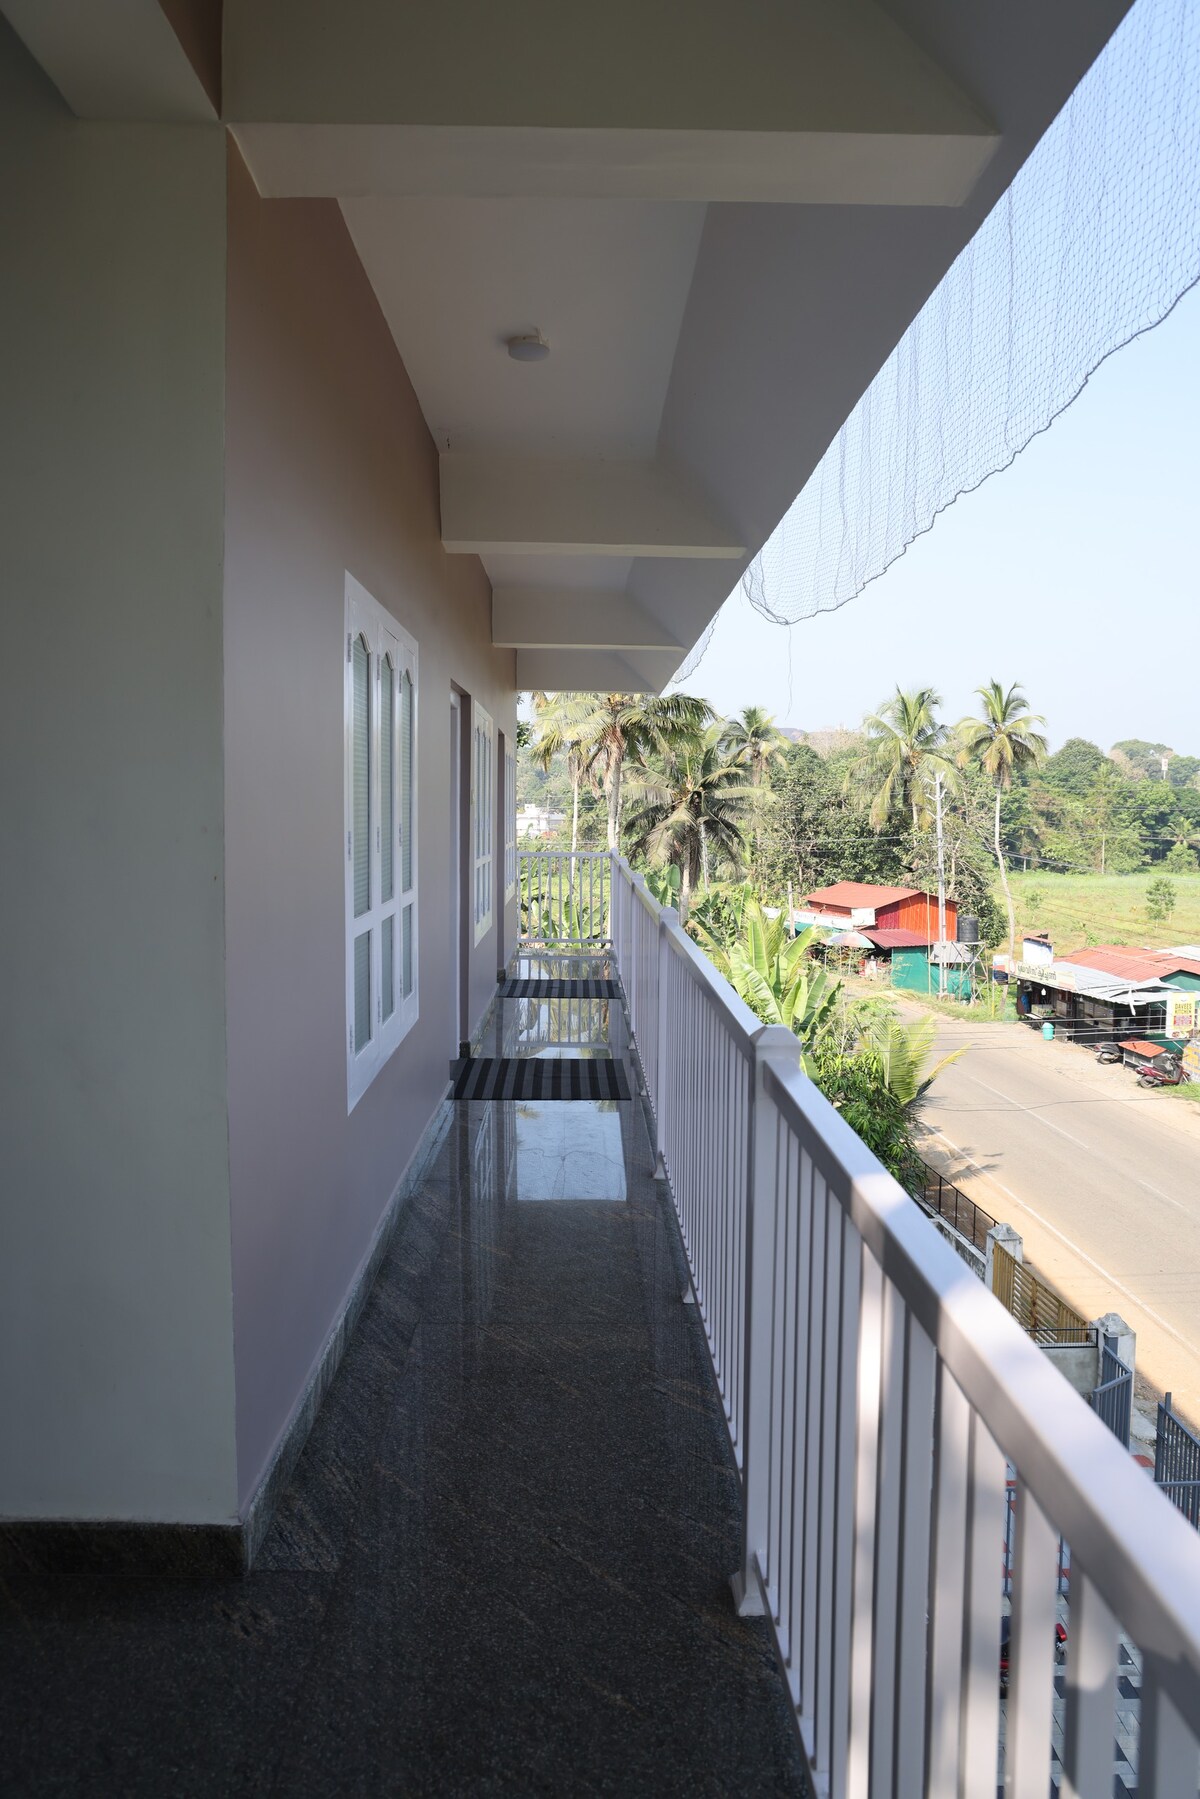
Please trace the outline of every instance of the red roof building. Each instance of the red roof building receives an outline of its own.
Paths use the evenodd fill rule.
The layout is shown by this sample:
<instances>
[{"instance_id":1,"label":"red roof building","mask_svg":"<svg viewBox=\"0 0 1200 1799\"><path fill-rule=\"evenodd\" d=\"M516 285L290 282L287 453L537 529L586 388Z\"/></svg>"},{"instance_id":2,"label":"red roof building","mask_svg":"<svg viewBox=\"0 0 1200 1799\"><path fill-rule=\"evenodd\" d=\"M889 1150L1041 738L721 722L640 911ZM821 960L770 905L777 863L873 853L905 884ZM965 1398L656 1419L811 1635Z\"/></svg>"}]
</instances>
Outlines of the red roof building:
<instances>
[{"instance_id":1,"label":"red roof building","mask_svg":"<svg viewBox=\"0 0 1200 1799\"><path fill-rule=\"evenodd\" d=\"M897 947L912 947L936 942L938 937L938 905L936 896L911 888L845 881L811 892L802 903L805 912L815 915L815 921L870 931L905 931L913 940ZM957 936L957 908L954 901L946 900L946 935L951 941Z\"/></svg>"},{"instance_id":2,"label":"red roof building","mask_svg":"<svg viewBox=\"0 0 1200 1799\"><path fill-rule=\"evenodd\" d=\"M1099 945L1070 952L1058 957L1059 961L1080 965L1136 982L1155 978L1167 980L1171 975L1181 973L1200 978L1200 961L1177 951L1118 945Z\"/></svg>"}]
</instances>

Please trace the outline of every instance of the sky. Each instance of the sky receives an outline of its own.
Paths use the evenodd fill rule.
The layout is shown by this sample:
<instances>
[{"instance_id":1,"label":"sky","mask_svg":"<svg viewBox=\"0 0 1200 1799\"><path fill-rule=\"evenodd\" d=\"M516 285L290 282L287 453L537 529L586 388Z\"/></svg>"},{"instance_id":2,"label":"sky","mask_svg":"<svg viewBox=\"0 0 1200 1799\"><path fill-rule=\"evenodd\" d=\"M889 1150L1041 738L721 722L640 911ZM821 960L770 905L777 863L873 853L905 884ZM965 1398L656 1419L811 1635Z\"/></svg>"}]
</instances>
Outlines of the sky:
<instances>
[{"instance_id":1,"label":"sky","mask_svg":"<svg viewBox=\"0 0 1200 1799\"><path fill-rule=\"evenodd\" d=\"M1051 748L1076 735L1108 747L1130 737L1166 742L1179 753L1200 754L1200 289L1192 289L1164 322L1102 363L1074 404L1004 470L948 508L886 573L842 609L786 628L760 618L738 589L725 606L703 659L684 685L726 715L758 703L785 725L809 729L856 724L896 687L934 686L943 698L942 716L953 721L976 706L972 690L987 680L1019 681L1046 722Z\"/></svg>"}]
</instances>

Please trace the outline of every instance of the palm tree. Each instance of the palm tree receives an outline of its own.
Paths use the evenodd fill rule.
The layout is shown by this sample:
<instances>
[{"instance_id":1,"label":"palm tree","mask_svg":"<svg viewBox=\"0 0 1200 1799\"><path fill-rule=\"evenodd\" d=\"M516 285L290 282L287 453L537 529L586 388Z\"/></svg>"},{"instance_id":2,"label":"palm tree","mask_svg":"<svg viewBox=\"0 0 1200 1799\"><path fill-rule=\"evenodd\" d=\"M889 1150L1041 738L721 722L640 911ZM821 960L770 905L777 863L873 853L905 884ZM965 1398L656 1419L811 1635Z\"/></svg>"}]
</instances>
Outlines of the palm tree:
<instances>
[{"instance_id":1,"label":"palm tree","mask_svg":"<svg viewBox=\"0 0 1200 1799\"><path fill-rule=\"evenodd\" d=\"M895 694L864 720L867 742L859 769L860 777L871 790L869 821L874 831L881 831L901 802L910 808L914 836L929 817L928 802L931 775L939 768L945 775L953 767L946 747L947 729L936 717L936 709L941 703L940 695L931 687L905 692L898 685Z\"/></svg>"},{"instance_id":2,"label":"palm tree","mask_svg":"<svg viewBox=\"0 0 1200 1799\"><path fill-rule=\"evenodd\" d=\"M751 782L756 787L761 785L772 762L786 758L787 740L775 725L773 717L760 707L752 705L745 707L740 716L726 721L723 733L723 743L732 756L748 769Z\"/></svg>"},{"instance_id":3,"label":"palm tree","mask_svg":"<svg viewBox=\"0 0 1200 1799\"><path fill-rule=\"evenodd\" d=\"M966 718L959 727L961 763L979 766L994 786L994 851L1007 907L1010 963L1015 953L1015 916L1001 840L1001 797L1011 786L1014 773L1034 768L1047 756L1047 739L1033 727L1044 725L1045 719L1029 712L1029 700L1015 682L1006 692L994 678L976 691L981 700L982 718Z\"/></svg>"},{"instance_id":4,"label":"palm tree","mask_svg":"<svg viewBox=\"0 0 1200 1799\"><path fill-rule=\"evenodd\" d=\"M587 762L582 750L578 730L579 722L591 712L591 695L570 692L550 693L536 690L532 695L538 732L531 746L531 754L541 768L547 772L556 756L564 754L572 792L571 851L576 852L578 845L580 788L587 771Z\"/></svg>"},{"instance_id":5,"label":"palm tree","mask_svg":"<svg viewBox=\"0 0 1200 1799\"><path fill-rule=\"evenodd\" d=\"M642 803L629 819L632 849L657 861L675 864L681 872L680 911L685 919L697 878L708 885L710 856L713 851L737 865L746 845L741 823L759 796L746 782L743 762L729 758L724 747L722 726L715 725L700 738L666 750L660 769L640 768L630 782Z\"/></svg>"},{"instance_id":6,"label":"palm tree","mask_svg":"<svg viewBox=\"0 0 1200 1799\"><path fill-rule=\"evenodd\" d=\"M571 696L585 704L572 727L586 769L598 771L607 801L608 828L607 841L610 851L621 851L622 776L626 760L637 757L644 760L656 752L667 753L697 741L712 719L712 708L703 700L682 693L661 697L636 693L601 693Z\"/></svg>"}]
</instances>

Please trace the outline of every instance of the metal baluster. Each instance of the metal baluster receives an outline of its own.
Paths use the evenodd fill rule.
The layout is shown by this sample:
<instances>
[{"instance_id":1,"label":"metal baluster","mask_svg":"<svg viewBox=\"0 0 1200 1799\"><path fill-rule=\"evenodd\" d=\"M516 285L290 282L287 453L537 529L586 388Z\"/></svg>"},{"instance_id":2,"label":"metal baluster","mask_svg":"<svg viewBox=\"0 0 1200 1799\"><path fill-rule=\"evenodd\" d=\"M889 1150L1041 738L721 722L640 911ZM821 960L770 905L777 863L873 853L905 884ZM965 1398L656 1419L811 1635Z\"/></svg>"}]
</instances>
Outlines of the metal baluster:
<instances>
[{"instance_id":1,"label":"metal baluster","mask_svg":"<svg viewBox=\"0 0 1200 1799\"><path fill-rule=\"evenodd\" d=\"M1013 1603L1010 1648L1010 1679L1004 1789L1006 1799L1018 1799L1045 1784L1049 1766L1053 1696L1057 1537L1019 1475L1016 1493L1016 1536L1014 1550Z\"/></svg>"},{"instance_id":2,"label":"metal baluster","mask_svg":"<svg viewBox=\"0 0 1200 1799\"><path fill-rule=\"evenodd\" d=\"M1116 1620L1089 1576L1076 1565L1072 1567L1071 1627L1066 1679L1063 1799L1087 1799L1112 1791L1112 1746L1115 1726L1118 1629Z\"/></svg>"}]
</instances>

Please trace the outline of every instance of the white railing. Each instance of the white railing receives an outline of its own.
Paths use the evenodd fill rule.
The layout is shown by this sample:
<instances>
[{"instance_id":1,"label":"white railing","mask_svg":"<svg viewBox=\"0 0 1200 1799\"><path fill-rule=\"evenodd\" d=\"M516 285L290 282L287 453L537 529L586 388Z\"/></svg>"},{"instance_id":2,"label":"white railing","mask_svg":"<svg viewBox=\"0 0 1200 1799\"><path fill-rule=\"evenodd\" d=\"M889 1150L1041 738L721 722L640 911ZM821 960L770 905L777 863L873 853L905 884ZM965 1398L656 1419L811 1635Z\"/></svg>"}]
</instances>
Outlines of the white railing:
<instances>
[{"instance_id":1,"label":"white railing","mask_svg":"<svg viewBox=\"0 0 1200 1799\"><path fill-rule=\"evenodd\" d=\"M607 941L610 882L613 859L608 851L571 851L519 848L517 854L519 933L522 942L549 945L600 944Z\"/></svg>"},{"instance_id":2,"label":"white railing","mask_svg":"<svg viewBox=\"0 0 1200 1799\"><path fill-rule=\"evenodd\" d=\"M817 1792L830 1795L995 1797L1001 1759L1005 1794L1042 1798L1049 1788L1059 1536L1070 1545L1069 1631L1063 1749L1064 1794L1111 1794L1120 1629L1136 1642L1142 1657L1139 1794L1194 1798L1200 1770L1200 1539L951 1249L802 1072L792 1034L757 1022L625 863L614 864L611 934L653 1117L662 1171L669 1180L743 1484L745 1551L735 1586L743 1610L767 1612ZM1002 1729L999 1667L1008 1462L1017 1470L1009 1686Z\"/></svg>"}]
</instances>

